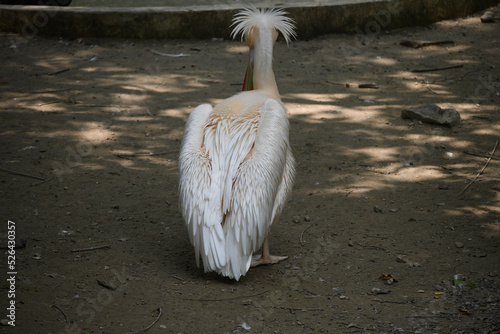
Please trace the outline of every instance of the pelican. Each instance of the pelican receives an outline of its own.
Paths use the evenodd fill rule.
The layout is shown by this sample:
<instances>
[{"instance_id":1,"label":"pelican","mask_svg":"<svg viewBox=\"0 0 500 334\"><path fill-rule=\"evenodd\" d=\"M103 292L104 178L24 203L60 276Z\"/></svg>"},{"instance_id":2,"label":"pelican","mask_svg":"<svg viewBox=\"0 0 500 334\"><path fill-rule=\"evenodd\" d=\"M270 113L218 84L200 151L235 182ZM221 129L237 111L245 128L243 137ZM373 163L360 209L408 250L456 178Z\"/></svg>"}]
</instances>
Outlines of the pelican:
<instances>
[{"instance_id":1,"label":"pelican","mask_svg":"<svg viewBox=\"0 0 500 334\"><path fill-rule=\"evenodd\" d=\"M185 125L179 159L179 205L195 254L197 266L201 257L205 272L214 271L223 276L238 280L253 266L278 263L288 257L270 255L268 240L268 234L271 226L277 219L285 204L292 187L295 171L295 163L289 143L289 125L285 107L280 98L272 68L273 48L280 31L288 43L295 35L293 22L282 9L263 10L254 7L245 9L234 16L232 37L242 34L249 48L249 62L244 80L243 91L213 106L206 104L200 105L191 112ZM262 245L262 255L252 262L252 256Z\"/></svg>"}]
</instances>

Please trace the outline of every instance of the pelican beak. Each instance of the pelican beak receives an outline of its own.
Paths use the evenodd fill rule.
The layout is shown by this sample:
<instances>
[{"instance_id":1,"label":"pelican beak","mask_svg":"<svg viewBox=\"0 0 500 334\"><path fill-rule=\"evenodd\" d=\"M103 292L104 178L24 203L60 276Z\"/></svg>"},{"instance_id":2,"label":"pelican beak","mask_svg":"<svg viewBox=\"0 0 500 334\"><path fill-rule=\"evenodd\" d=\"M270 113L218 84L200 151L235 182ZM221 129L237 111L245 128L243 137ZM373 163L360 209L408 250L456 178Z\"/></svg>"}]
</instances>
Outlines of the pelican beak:
<instances>
[{"instance_id":1,"label":"pelican beak","mask_svg":"<svg viewBox=\"0 0 500 334\"><path fill-rule=\"evenodd\" d=\"M242 91L247 91L252 90L254 89L253 82L253 77L254 57L254 50L255 49L251 48L249 54L249 60L245 75L244 82L242 87Z\"/></svg>"}]
</instances>

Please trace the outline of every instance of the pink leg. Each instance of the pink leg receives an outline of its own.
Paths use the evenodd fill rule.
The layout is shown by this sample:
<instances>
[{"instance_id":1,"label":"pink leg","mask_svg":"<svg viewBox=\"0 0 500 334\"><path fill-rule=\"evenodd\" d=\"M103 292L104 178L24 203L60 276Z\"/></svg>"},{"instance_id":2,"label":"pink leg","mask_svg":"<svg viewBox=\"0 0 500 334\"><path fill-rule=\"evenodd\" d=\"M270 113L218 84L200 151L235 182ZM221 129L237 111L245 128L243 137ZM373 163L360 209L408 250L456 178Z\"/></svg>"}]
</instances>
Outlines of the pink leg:
<instances>
[{"instance_id":1,"label":"pink leg","mask_svg":"<svg viewBox=\"0 0 500 334\"><path fill-rule=\"evenodd\" d=\"M270 255L268 241L268 240L267 236L264 240L262 247L262 253L261 257L257 260L253 260L251 264L251 267L255 267L260 265L273 264L277 263L284 260L288 259L288 256L276 256Z\"/></svg>"}]
</instances>

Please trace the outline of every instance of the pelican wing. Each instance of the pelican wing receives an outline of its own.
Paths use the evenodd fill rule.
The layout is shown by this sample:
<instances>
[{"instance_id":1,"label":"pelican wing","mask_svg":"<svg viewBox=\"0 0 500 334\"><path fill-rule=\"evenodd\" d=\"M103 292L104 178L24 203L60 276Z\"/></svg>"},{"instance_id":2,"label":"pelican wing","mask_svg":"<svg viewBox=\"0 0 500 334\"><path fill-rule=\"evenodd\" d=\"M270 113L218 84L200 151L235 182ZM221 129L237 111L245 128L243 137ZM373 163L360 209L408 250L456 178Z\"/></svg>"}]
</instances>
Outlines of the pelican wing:
<instances>
[{"instance_id":1,"label":"pelican wing","mask_svg":"<svg viewBox=\"0 0 500 334\"><path fill-rule=\"evenodd\" d=\"M260 109L260 119L253 148L248 158L240 164L232 181L231 198L225 198L224 201L230 201L230 209L226 215L224 224L225 244L227 263L219 272L224 275L238 279L248 271L251 261L252 253L258 249L266 236L272 223L277 208L283 205L277 205L277 200L283 200L284 196L279 196L280 189L287 164L287 156L291 157L288 140L289 125L284 108L276 100L267 99Z\"/></svg>"},{"instance_id":2,"label":"pelican wing","mask_svg":"<svg viewBox=\"0 0 500 334\"><path fill-rule=\"evenodd\" d=\"M179 179L180 209L186 223L191 243L194 246L197 266L201 255L203 259L205 271L213 270L225 265L224 244L224 237L221 224L222 214L220 196L213 192L215 181L212 174L212 163L204 145L204 128L210 113L213 109L210 105L206 104L198 107L191 112L185 127L179 158Z\"/></svg>"}]
</instances>

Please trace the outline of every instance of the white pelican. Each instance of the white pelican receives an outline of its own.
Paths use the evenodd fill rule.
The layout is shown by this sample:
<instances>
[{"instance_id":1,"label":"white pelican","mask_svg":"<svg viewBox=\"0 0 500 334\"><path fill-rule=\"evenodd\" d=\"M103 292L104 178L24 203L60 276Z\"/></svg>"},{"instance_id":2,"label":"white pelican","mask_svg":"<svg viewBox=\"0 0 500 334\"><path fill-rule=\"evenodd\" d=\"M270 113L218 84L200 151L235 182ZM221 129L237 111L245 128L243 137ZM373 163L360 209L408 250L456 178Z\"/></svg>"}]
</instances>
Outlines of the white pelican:
<instances>
[{"instance_id":1,"label":"white pelican","mask_svg":"<svg viewBox=\"0 0 500 334\"><path fill-rule=\"evenodd\" d=\"M254 7L240 11L233 20L234 29L232 33L233 38L241 33L250 48L249 62L242 92L222 101L213 107L207 104L200 105L191 112L185 126L179 158L179 181L180 209L188 230L191 243L194 247L197 266L201 255L205 272L212 271L237 280L248 271L250 266L275 263L284 260L287 256L270 256L267 236L271 225L277 218L284 206L292 187L295 170L295 163L289 144L289 126L285 107L280 98L272 69L273 48L280 31L287 42L295 36L293 22L282 9L260 10ZM252 263L252 255L262 244L262 257Z\"/></svg>"}]
</instances>

